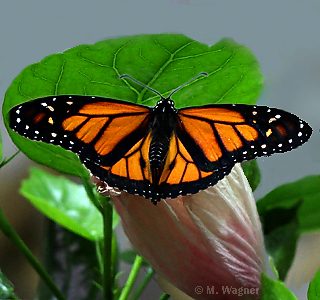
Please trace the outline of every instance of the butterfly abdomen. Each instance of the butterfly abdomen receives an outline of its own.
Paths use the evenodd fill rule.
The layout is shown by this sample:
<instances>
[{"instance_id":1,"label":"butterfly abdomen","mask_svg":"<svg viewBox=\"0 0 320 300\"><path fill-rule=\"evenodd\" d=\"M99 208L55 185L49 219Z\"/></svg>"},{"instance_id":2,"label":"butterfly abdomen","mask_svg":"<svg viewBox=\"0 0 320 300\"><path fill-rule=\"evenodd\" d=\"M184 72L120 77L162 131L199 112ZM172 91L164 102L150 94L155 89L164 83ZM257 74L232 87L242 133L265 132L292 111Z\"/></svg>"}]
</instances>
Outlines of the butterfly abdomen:
<instances>
[{"instance_id":1,"label":"butterfly abdomen","mask_svg":"<svg viewBox=\"0 0 320 300\"><path fill-rule=\"evenodd\" d=\"M169 146L169 142L167 140L163 140L161 141L157 139L156 141L152 140L151 145L150 143L149 158L151 168L159 168L162 164L166 157L168 150Z\"/></svg>"},{"instance_id":2,"label":"butterfly abdomen","mask_svg":"<svg viewBox=\"0 0 320 300\"><path fill-rule=\"evenodd\" d=\"M170 139L172 135L173 129L172 127L165 126L161 127L161 126L152 131L152 139L150 144L149 153L149 160L152 178L152 182L155 188L158 186L165 162L169 148L170 144Z\"/></svg>"}]
</instances>

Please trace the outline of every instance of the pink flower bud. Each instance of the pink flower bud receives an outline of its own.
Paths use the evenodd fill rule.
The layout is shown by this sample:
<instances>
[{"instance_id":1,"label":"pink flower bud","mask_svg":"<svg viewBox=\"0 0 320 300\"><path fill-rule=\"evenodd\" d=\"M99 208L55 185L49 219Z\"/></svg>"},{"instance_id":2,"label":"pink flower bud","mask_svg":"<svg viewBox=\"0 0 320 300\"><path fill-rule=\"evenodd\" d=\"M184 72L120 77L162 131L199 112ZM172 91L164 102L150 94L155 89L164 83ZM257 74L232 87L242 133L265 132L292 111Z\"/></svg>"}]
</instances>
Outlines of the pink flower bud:
<instances>
[{"instance_id":1,"label":"pink flower bud","mask_svg":"<svg viewBox=\"0 0 320 300\"><path fill-rule=\"evenodd\" d=\"M186 294L195 299L217 299L221 300L246 299L258 299L260 294L261 274L264 269L264 246L260 221L251 189L239 163L237 164L229 175L212 187L193 195L163 200L155 206L148 199L122 192L120 196L112 196L117 211L121 217L124 229L135 250L148 261L159 275Z\"/></svg>"}]
</instances>

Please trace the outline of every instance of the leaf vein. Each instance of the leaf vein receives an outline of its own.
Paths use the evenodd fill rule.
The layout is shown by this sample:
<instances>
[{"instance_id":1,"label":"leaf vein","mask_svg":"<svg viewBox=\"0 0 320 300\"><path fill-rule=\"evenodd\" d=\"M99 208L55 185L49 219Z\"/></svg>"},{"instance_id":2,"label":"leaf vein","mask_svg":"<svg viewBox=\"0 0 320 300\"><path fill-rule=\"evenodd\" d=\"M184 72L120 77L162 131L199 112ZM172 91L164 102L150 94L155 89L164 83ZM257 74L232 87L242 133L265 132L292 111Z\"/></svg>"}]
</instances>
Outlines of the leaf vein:
<instances>
[{"instance_id":1,"label":"leaf vein","mask_svg":"<svg viewBox=\"0 0 320 300\"><path fill-rule=\"evenodd\" d=\"M60 84L64 71L64 67L66 62L64 59L61 66L61 70L57 81L55 84L55 95L59 94L58 93L59 84Z\"/></svg>"},{"instance_id":2,"label":"leaf vein","mask_svg":"<svg viewBox=\"0 0 320 300\"><path fill-rule=\"evenodd\" d=\"M155 39L155 43L160 47L163 48L166 52L170 53L170 57L165 61L159 69L158 71L147 84L149 86L151 86L159 77L173 60L174 56L179 52L186 48L188 46L196 42L194 41L192 41L185 44L181 46L176 50L172 53L168 50L156 40ZM142 103L142 100L147 90L147 89L144 88L138 97L137 102L138 103Z\"/></svg>"}]
</instances>

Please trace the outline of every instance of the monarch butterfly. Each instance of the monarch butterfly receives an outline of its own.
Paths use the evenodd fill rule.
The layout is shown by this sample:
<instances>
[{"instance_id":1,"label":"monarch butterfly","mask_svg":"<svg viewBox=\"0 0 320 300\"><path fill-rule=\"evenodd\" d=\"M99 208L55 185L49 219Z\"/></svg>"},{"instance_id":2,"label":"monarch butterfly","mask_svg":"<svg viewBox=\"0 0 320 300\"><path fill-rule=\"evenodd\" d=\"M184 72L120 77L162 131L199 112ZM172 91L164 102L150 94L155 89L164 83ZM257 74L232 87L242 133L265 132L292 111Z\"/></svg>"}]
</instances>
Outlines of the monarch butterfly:
<instances>
[{"instance_id":1,"label":"monarch butterfly","mask_svg":"<svg viewBox=\"0 0 320 300\"><path fill-rule=\"evenodd\" d=\"M166 99L158 92L127 75L123 75L119 78L126 77L159 95L160 99L153 108L118 100L94 96L59 95L41 98L16 106L10 110L10 128L27 138L60 146L77 154L82 162L92 174L112 187L151 199L154 204L164 198L175 198L180 195L193 194L215 184L230 172L235 163L275 153L288 151L306 142L312 133L311 127L295 115L276 108L238 104L216 104L176 109L170 96L199 76L208 74L201 73L173 91Z\"/></svg>"}]
</instances>

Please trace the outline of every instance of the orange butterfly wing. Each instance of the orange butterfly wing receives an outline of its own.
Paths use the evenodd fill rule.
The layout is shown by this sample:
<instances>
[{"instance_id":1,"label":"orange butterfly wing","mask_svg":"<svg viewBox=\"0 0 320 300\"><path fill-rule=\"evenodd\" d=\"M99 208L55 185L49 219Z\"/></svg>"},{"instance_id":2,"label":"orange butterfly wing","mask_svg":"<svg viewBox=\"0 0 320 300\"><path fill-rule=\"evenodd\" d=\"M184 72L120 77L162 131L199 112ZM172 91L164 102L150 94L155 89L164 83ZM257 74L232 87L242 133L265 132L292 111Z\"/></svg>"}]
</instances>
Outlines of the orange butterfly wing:
<instances>
[{"instance_id":1,"label":"orange butterfly wing","mask_svg":"<svg viewBox=\"0 0 320 300\"><path fill-rule=\"evenodd\" d=\"M132 148L127 151L116 163L111 166L106 165L102 163L98 164L88 159L84 160L85 166L97 177L108 184L110 186L134 194L140 195L150 199L154 199L154 191L150 169L149 154L151 135L150 131L146 135L137 141Z\"/></svg>"},{"instance_id":2,"label":"orange butterfly wing","mask_svg":"<svg viewBox=\"0 0 320 300\"><path fill-rule=\"evenodd\" d=\"M176 116L177 125L173 129L167 154L159 170L159 179L151 174L149 150L152 137L151 126L151 108L122 101L98 97L76 96L56 96L38 99L15 107L10 112L10 127L25 137L38 141L42 141L60 146L77 154L85 166L96 176L113 187L146 197L154 201L167 198L174 198L180 195L192 194L213 185L230 172L235 163L278 152L288 151L302 144L310 137L312 130L308 124L292 114L281 110L261 106L235 105L210 105L179 109ZM157 182L152 182L153 178L157 178Z\"/></svg>"},{"instance_id":3,"label":"orange butterfly wing","mask_svg":"<svg viewBox=\"0 0 320 300\"><path fill-rule=\"evenodd\" d=\"M261 156L292 150L308 140L312 132L311 127L305 122L294 115L283 110L262 106L238 105L227 104L223 105L209 105L198 107L183 108L178 111L178 124L170 142L170 146L158 187L157 198L174 198L180 195L194 194L215 184L230 172L235 163Z\"/></svg>"},{"instance_id":4,"label":"orange butterfly wing","mask_svg":"<svg viewBox=\"0 0 320 300\"><path fill-rule=\"evenodd\" d=\"M279 109L262 106L254 106L239 104L226 104L222 105L208 105L200 107L183 108L179 110L179 115L180 121L177 130L177 136L181 141L199 169L203 171L213 171L231 167L237 162L253 159L253 158L291 150L304 143L310 137L312 130L308 124L293 114L284 111Z\"/></svg>"},{"instance_id":5,"label":"orange butterfly wing","mask_svg":"<svg viewBox=\"0 0 320 300\"><path fill-rule=\"evenodd\" d=\"M171 137L169 150L160 179L159 184L158 191L156 195L156 199L175 198L180 195L194 194L208 187L214 185L225 176L229 174L232 168L225 168L217 170L203 171L198 167L193 158L187 150L185 146L176 134L175 132Z\"/></svg>"},{"instance_id":6,"label":"orange butterfly wing","mask_svg":"<svg viewBox=\"0 0 320 300\"><path fill-rule=\"evenodd\" d=\"M84 164L88 161L96 165L102 165L106 167L114 165L118 161L142 138L146 135L149 129L149 120L150 108L122 101L98 97L76 96L56 96L41 98L17 106L10 111L10 127L25 137L34 140L54 144L76 153Z\"/></svg>"},{"instance_id":7,"label":"orange butterfly wing","mask_svg":"<svg viewBox=\"0 0 320 300\"><path fill-rule=\"evenodd\" d=\"M91 172L101 179L107 182L109 186L115 187L133 194L140 195L152 200L155 203L162 199L171 198L175 198L180 195L193 194L216 183L231 171L231 168L206 172L202 171L198 168L182 143L173 132L170 142L170 146L168 152L161 174L159 182L152 182L152 176L150 168L149 155L149 151L151 139L151 132L146 136L138 141L117 163L110 167L95 164L89 161L84 163ZM109 174L106 178L106 170Z\"/></svg>"}]
</instances>

